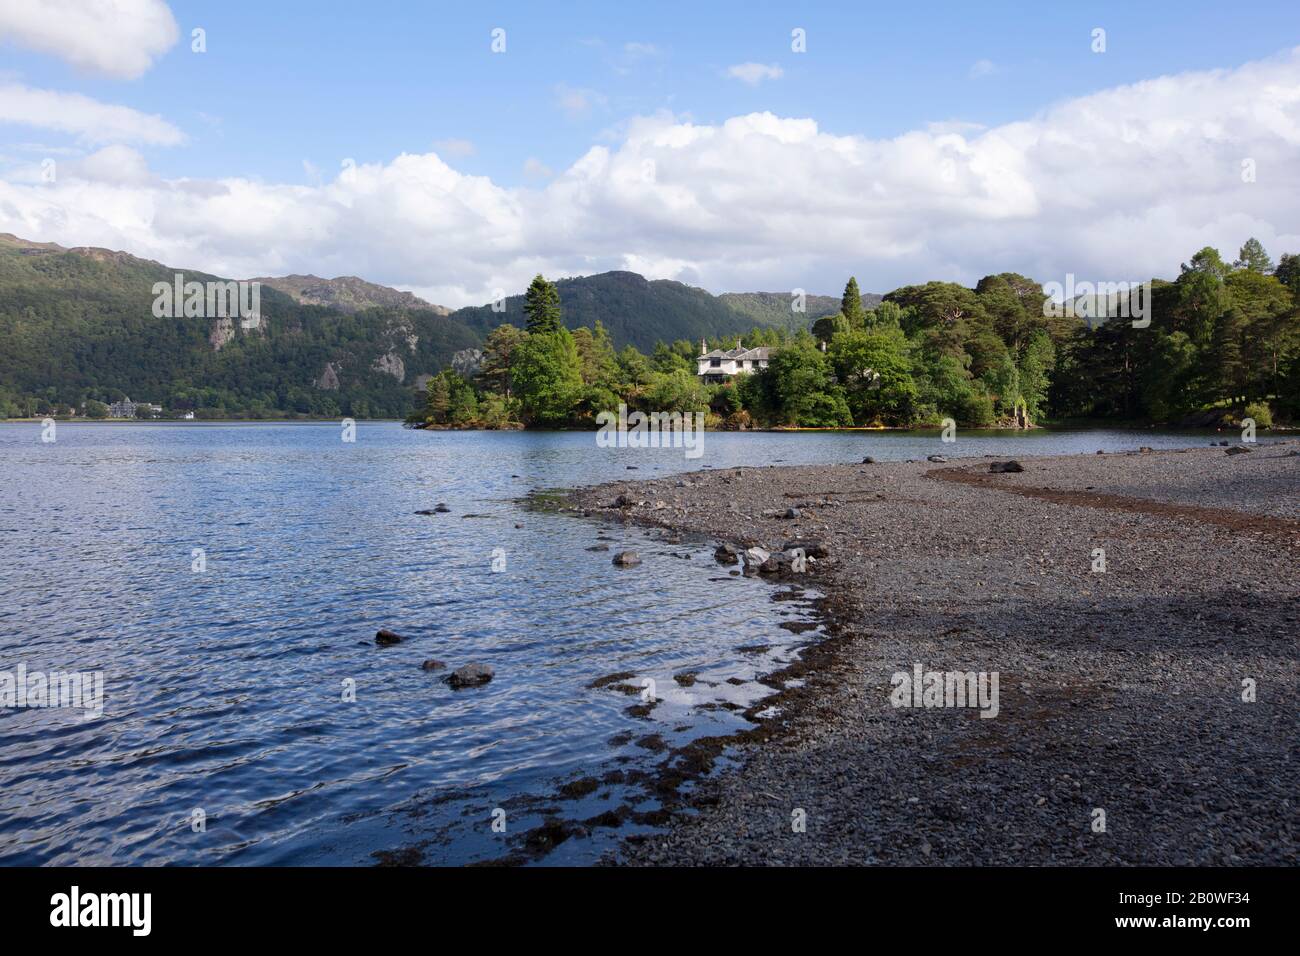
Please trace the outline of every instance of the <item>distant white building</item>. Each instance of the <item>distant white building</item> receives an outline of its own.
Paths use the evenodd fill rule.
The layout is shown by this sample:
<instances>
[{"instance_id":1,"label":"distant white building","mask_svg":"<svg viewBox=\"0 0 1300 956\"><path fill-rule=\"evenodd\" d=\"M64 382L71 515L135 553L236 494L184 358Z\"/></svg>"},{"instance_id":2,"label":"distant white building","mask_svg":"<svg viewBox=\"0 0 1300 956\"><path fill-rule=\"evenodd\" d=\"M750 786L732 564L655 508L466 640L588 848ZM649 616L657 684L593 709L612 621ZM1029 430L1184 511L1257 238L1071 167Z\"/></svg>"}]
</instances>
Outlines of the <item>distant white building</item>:
<instances>
[{"instance_id":1,"label":"distant white building","mask_svg":"<svg viewBox=\"0 0 1300 956\"><path fill-rule=\"evenodd\" d=\"M701 353L697 359L697 375L709 384L722 383L739 374L748 374L756 370L767 367L772 350L770 347L744 348L742 343L739 347L728 350L715 349L711 351L707 350L706 343L701 340Z\"/></svg>"},{"instance_id":2,"label":"distant white building","mask_svg":"<svg viewBox=\"0 0 1300 956\"><path fill-rule=\"evenodd\" d=\"M133 402L128 397L119 402L114 402L109 405L108 418L135 418L139 409L143 409L155 414L162 413L162 406L144 402L137 403Z\"/></svg>"}]
</instances>

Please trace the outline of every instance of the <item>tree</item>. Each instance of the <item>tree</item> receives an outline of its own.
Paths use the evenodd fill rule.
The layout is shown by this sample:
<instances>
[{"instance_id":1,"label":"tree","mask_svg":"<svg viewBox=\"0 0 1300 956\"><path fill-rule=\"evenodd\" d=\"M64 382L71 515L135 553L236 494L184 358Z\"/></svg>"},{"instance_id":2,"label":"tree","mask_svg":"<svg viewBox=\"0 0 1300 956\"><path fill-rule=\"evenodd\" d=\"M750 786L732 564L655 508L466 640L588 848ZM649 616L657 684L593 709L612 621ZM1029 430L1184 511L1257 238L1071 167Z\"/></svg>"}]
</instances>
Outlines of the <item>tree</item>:
<instances>
[{"instance_id":1,"label":"tree","mask_svg":"<svg viewBox=\"0 0 1300 956\"><path fill-rule=\"evenodd\" d=\"M846 285L841 302L841 313L852 328L860 328L864 325L865 315L858 285L855 277L850 277Z\"/></svg>"},{"instance_id":2,"label":"tree","mask_svg":"<svg viewBox=\"0 0 1300 956\"><path fill-rule=\"evenodd\" d=\"M606 389L616 388L619 377L619 367L612 341L603 324L598 319L593 329L583 327L573 330L573 335L580 359L583 383L589 386L596 385Z\"/></svg>"},{"instance_id":3,"label":"tree","mask_svg":"<svg viewBox=\"0 0 1300 956\"><path fill-rule=\"evenodd\" d=\"M432 377L426 387L426 420L432 423L443 424L447 422L451 401L450 384L445 376L441 373Z\"/></svg>"},{"instance_id":4,"label":"tree","mask_svg":"<svg viewBox=\"0 0 1300 956\"><path fill-rule=\"evenodd\" d=\"M1288 288L1294 296L1300 297L1300 255L1287 253L1282 255L1281 259L1274 272L1274 276Z\"/></svg>"},{"instance_id":5,"label":"tree","mask_svg":"<svg viewBox=\"0 0 1300 956\"><path fill-rule=\"evenodd\" d=\"M583 386L580 361L573 337L565 328L552 332L530 333L516 350L512 374L515 389L526 424L556 427L566 423L582 393Z\"/></svg>"},{"instance_id":6,"label":"tree","mask_svg":"<svg viewBox=\"0 0 1300 956\"><path fill-rule=\"evenodd\" d=\"M511 367L515 352L526 336L526 332L512 325L504 324L495 328L488 336L485 343L479 371L479 378L485 387L500 394L508 400L512 394Z\"/></svg>"},{"instance_id":7,"label":"tree","mask_svg":"<svg viewBox=\"0 0 1300 956\"><path fill-rule=\"evenodd\" d=\"M852 417L841 387L836 380L827 355L817 348L810 336L805 334L799 341L774 353L769 361L769 367L746 377L756 381L751 390L742 391L742 399L747 393L756 398L763 416L778 424L812 427L834 427L852 424Z\"/></svg>"},{"instance_id":8,"label":"tree","mask_svg":"<svg viewBox=\"0 0 1300 956\"><path fill-rule=\"evenodd\" d=\"M849 320L841 312L831 315L821 317L814 322L811 329L812 335L820 342L831 342L835 336L849 331L851 327Z\"/></svg>"},{"instance_id":9,"label":"tree","mask_svg":"<svg viewBox=\"0 0 1300 956\"><path fill-rule=\"evenodd\" d=\"M1234 265L1238 269L1242 269L1261 274L1268 274L1273 272L1274 266L1259 240L1251 236L1240 249L1238 259Z\"/></svg>"},{"instance_id":10,"label":"tree","mask_svg":"<svg viewBox=\"0 0 1300 956\"><path fill-rule=\"evenodd\" d=\"M871 424L880 421L887 424L906 424L910 420L917 395L916 385L913 378L909 344L901 329L896 326L883 325L867 330L848 331L831 342L827 355L846 394L846 399L855 421L861 424Z\"/></svg>"},{"instance_id":11,"label":"tree","mask_svg":"<svg viewBox=\"0 0 1300 956\"><path fill-rule=\"evenodd\" d=\"M563 327L559 292L556 286L538 273L532 281L525 295L524 310L527 317L527 330L531 333L546 333L560 331Z\"/></svg>"}]
</instances>

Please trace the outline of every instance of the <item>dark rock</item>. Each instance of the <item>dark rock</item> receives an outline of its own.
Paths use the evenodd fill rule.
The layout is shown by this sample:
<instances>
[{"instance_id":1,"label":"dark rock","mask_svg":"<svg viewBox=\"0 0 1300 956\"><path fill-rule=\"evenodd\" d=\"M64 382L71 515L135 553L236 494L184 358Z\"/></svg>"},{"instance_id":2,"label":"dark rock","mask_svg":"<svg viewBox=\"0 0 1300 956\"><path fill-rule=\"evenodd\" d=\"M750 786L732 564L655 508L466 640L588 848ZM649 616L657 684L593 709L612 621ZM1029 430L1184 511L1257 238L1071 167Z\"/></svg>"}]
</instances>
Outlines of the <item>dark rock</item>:
<instances>
[{"instance_id":1,"label":"dark rock","mask_svg":"<svg viewBox=\"0 0 1300 956\"><path fill-rule=\"evenodd\" d=\"M1149 446L1141 446L1139 449L1139 453L1149 453L1153 452L1153 448Z\"/></svg>"},{"instance_id":2,"label":"dark rock","mask_svg":"<svg viewBox=\"0 0 1300 956\"><path fill-rule=\"evenodd\" d=\"M608 507L615 508L624 508L633 506L635 503L627 494L619 494Z\"/></svg>"},{"instance_id":3,"label":"dark rock","mask_svg":"<svg viewBox=\"0 0 1300 956\"><path fill-rule=\"evenodd\" d=\"M862 464L873 464L877 462L872 456L867 456L862 459Z\"/></svg>"},{"instance_id":4,"label":"dark rock","mask_svg":"<svg viewBox=\"0 0 1300 956\"><path fill-rule=\"evenodd\" d=\"M1250 447L1243 445L1237 445L1228 448L1225 453L1228 455L1237 455L1254 451Z\"/></svg>"},{"instance_id":5,"label":"dark rock","mask_svg":"<svg viewBox=\"0 0 1300 956\"><path fill-rule=\"evenodd\" d=\"M801 514L800 509L793 507L786 510L782 516L786 519L795 519L799 518Z\"/></svg>"},{"instance_id":6,"label":"dark rock","mask_svg":"<svg viewBox=\"0 0 1300 956\"><path fill-rule=\"evenodd\" d=\"M489 665L474 663L470 663L452 672L447 679L448 684L456 689L484 685L494 678L494 669Z\"/></svg>"},{"instance_id":7,"label":"dark rock","mask_svg":"<svg viewBox=\"0 0 1300 956\"><path fill-rule=\"evenodd\" d=\"M823 541L819 539L796 539L783 543L783 550L788 551L796 549L802 549L806 556L821 559L829 556L829 550Z\"/></svg>"},{"instance_id":8,"label":"dark rock","mask_svg":"<svg viewBox=\"0 0 1300 956\"><path fill-rule=\"evenodd\" d=\"M1011 460L1004 462L992 462L989 467L990 473L1019 473L1025 470L1023 466L1016 460Z\"/></svg>"},{"instance_id":9,"label":"dark rock","mask_svg":"<svg viewBox=\"0 0 1300 956\"><path fill-rule=\"evenodd\" d=\"M638 565L642 562L639 556L635 551L623 551L615 554L612 560L613 564L620 567L633 567Z\"/></svg>"},{"instance_id":10,"label":"dark rock","mask_svg":"<svg viewBox=\"0 0 1300 956\"><path fill-rule=\"evenodd\" d=\"M588 551L595 552L602 552L609 551L609 546L605 544L598 544L585 549Z\"/></svg>"},{"instance_id":11,"label":"dark rock","mask_svg":"<svg viewBox=\"0 0 1300 956\"><path fill-rule=\"evenodd\" d=\"M718 563L726 565L733 565L739 563L740 559L740 551L735 546L725 543L720 545L715 549L714 556Z\"/></svg>"},{"instance_id":12,"label":"dark rock","mask_svg":"<svg viewBox=\"0 0 1300 956\"><path fill-rule=\"evenodd\" d=\"M448 666L444 662L434 659L428 659L422 662L421 667L422 671L430 671L444 669Z\"/></svg>"},{"instance_id":13,"label":"dark rock","mask_svg":"<svg viewBox=\"0 0 1300 956\"><path fill-rule=\"evenodd\" d=\"M376 644L382 646L389 646L398 644L403 640L402 636L385 629L381 629L376 633L375 640Z\"/></svg>"},{"instance_id":14,"label":"dark rock","mask_svg":"<svg viewBox=\"0 0 1300 956\"><path fill-rule=\"evenodd\" d=\"M932 455L927 457L927 461L937 463L946 463L949 461L946 457L939 455Z\"/></svg>"}]
</instances>

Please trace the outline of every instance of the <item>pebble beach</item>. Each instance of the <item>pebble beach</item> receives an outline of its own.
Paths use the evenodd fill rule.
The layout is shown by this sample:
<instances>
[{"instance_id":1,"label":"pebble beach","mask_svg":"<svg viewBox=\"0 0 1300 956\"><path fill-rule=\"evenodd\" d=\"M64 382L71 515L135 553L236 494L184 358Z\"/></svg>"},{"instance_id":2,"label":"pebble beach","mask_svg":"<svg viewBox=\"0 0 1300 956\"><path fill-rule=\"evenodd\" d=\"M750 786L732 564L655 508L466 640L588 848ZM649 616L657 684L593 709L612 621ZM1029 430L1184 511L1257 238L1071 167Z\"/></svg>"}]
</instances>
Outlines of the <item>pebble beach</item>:
<instances>
[{"instance_id":1,"label":"pebble beach","mask_svg":"<svg viewBox=\"0 0 1300 956\"><path fill-rule=\"evenodd\" d=\"M566 505L588 517L704 536L742 556L729 573L759 573L746 549L810 555L803 570L767 565L775 583L816 589L826 637L805 649L800 667L771 677L770 714L757 731L728 742L736 765L698 779L664 832L628 839L612 863L628 865L1295 865L1300 824L1300 453L1300 442L1282 441L1231 453L1225 447L1020 459L1023 471L990 470L995 461L950 451L929 461L706 470L648 481L623 481L575 491ZM897 705L898 676L914 670L997 674L1000 701L994 716L974 707Z\"/></svg>"}]
</instances>

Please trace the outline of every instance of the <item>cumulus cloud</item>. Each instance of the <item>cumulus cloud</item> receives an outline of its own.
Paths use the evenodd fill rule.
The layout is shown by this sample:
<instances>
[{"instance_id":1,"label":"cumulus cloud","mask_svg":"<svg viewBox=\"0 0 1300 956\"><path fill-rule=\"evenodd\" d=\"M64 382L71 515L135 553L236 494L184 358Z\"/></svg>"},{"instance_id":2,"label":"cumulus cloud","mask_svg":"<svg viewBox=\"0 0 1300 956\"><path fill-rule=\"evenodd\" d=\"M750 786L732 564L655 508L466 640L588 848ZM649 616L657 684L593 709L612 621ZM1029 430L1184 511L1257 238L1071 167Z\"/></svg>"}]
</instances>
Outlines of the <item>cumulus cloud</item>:
<instances>
[{"instance_id":1,"label":"cumulus cloud","mask_svg":"<svg viewBox=\"0 0 1300 956\"><path fill-rule=\"evenodd\" d=\"M437 154L403 154L386 163L357 166L315 186L228 179L164 179L150 175L136 156L121 152L61 173L53 184L0 181L0 231L42 241L120 248L170 264L239 278L277 273L358 274L451 306L489 301L495 288L518 292L537 271L556 277L624 268L722 290L799 288L836 293L850 273L871 292L935 278L972 283L984 274L1009 270L1060 282L1067 271L1092 280L1134 280L1170 274L1196 249L1211 243L1231 255L1245 238L1255 234L1275 256L1300 246L1300 50L1238 68L1167 76L1066 101L1018 121L985 129L949 122L882 140L825 131L812 119L756 113L705 125L664 114L632 120L613 143L596 145L548 180L511 188L457 170ZM1242 180L1245 160L1254 163L1254 182Z\"/></svg>"},{"instance_id":2,"label":"cumulus cloud","mask_svg":"<svg viewBox=\"0 0 1300 956\"><path fill-rule=\"evenodd\" d=\"M158 0L13 0L0 4L0 39L12 41L41 53L53 54L76 66L125 79L137 78L149 69L155 59L171 47L178 38L178 26L167 4Z\"/></svg>"},{"instance_id":3,"label":"cumulus cloud","mask_svg":"<svg viewBox=\"0 0 1300 956\"><path fill-rule=\"evenodd\" d=\"M153 145L174 145L184 141L184 136L180 130L157 115L145 114L124 106L104 103L80 94L37 89L14 83L0 84L0 123L12 123L72 134L85 143L137 143Z\"/></svg>"},{"instance_id":4,"label":"cumulus cloud","mask_svg":"<svg viewBox=\"0 0 1300 956\"><path fill-rule=\"evenodd\" d=\"M727 71L727 75L751 86L758 86L763 80L778 79L784 75L783 69L779 65L749 62L730 66Z\"/></svg>"}]
</instances>

